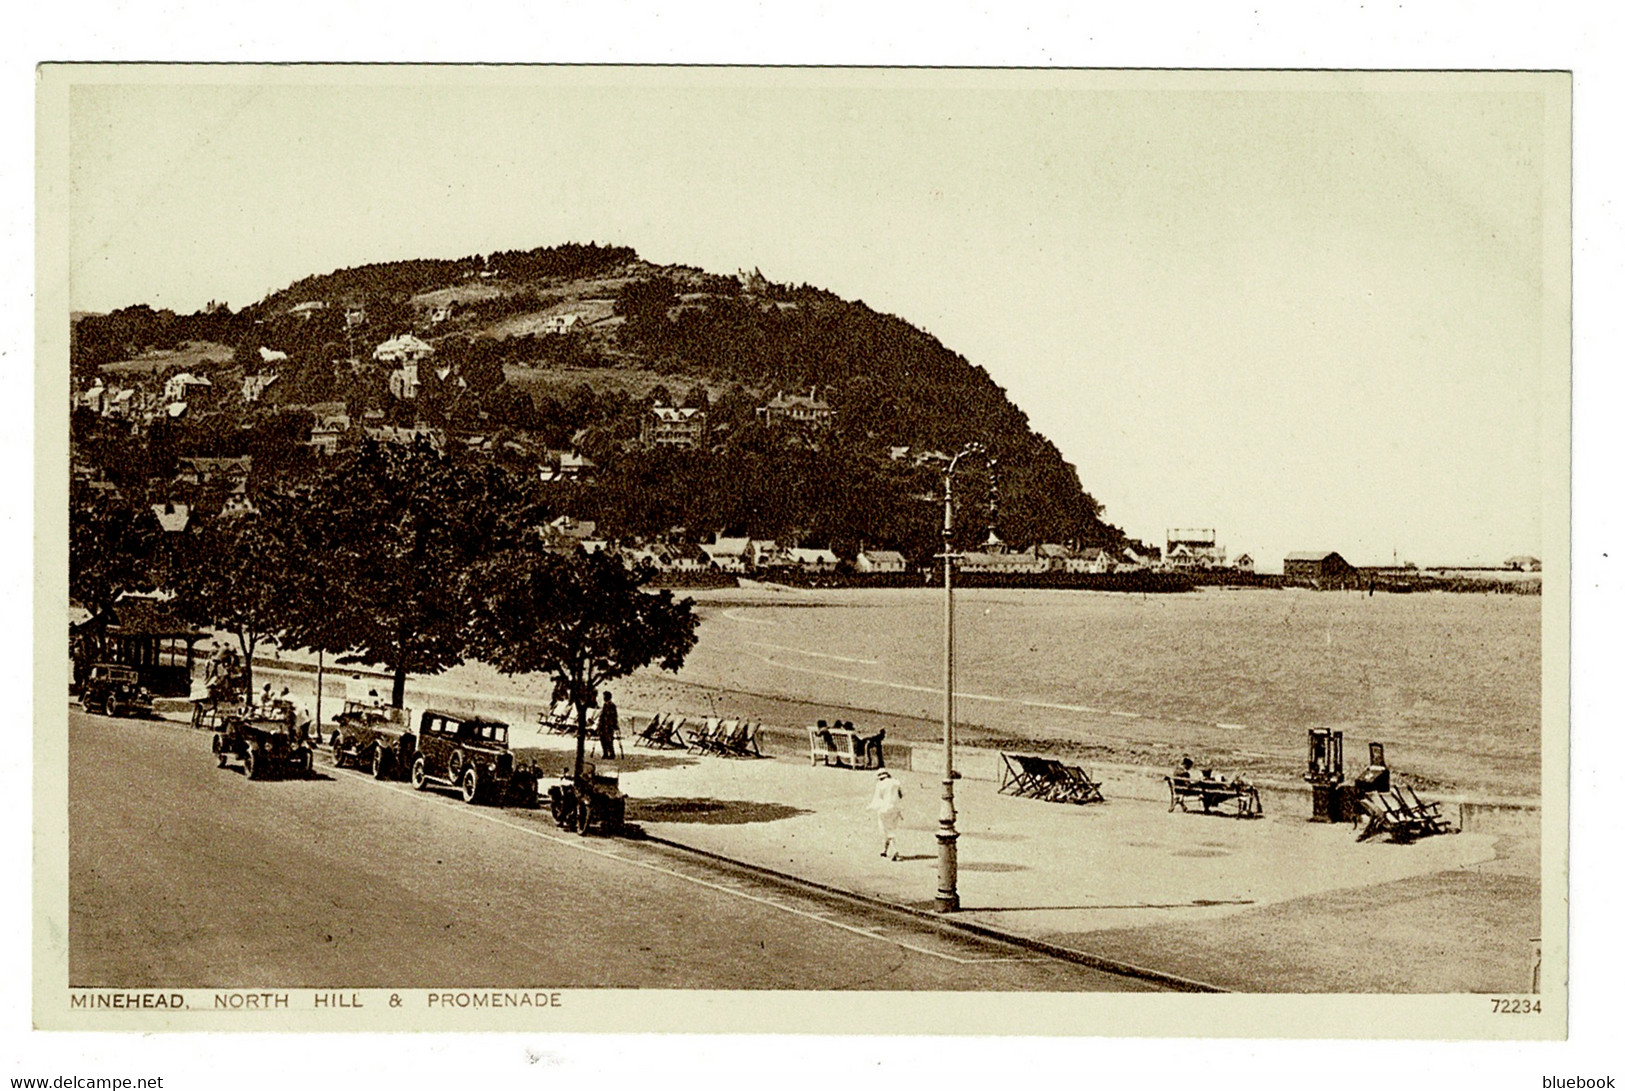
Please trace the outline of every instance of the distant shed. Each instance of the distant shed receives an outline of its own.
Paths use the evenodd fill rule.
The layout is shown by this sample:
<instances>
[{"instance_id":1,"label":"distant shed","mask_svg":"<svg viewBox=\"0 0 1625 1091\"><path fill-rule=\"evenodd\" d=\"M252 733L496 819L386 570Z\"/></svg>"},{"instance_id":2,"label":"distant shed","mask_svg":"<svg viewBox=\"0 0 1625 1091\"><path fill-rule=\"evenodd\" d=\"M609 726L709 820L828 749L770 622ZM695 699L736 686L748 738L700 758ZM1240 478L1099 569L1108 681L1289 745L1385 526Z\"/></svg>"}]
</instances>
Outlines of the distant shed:
<instances>
[{"instance_id":1,"label":"distant shed","mask_svg":"<svg viewBox=\"0 0 1625 1091\"><path fill-rule=\"evenodd\" d=\"M1300 551L1288 554L1283 561L1283 581L1287 583L1306 583L1318 587L1341 586L1359 583L1359 570L1351 565L1335 551Z\"/></svg>"}]
</instances>

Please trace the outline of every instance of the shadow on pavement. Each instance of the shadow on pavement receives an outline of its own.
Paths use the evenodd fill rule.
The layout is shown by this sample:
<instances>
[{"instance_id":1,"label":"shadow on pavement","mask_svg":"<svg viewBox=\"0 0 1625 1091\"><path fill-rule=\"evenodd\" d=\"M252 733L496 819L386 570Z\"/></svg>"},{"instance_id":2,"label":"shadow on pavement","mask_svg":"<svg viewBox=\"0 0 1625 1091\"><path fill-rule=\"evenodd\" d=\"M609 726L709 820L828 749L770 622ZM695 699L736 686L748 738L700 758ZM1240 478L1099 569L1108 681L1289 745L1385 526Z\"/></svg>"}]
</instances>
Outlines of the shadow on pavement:
<instances>
[{"instance_id":1,"label":"shadow on pavement","mask_svg":"<svg viewBox=\"0 0 1625 1091\"><path fill-rule=\"evenodd\" d=\"M774 821L810 813L808 810L777 803L737 800L720 800L712 798L634 798L627 801L627 820L651 822L686 822L706 824L732 825Z\"/></svg>"}]
</instances>

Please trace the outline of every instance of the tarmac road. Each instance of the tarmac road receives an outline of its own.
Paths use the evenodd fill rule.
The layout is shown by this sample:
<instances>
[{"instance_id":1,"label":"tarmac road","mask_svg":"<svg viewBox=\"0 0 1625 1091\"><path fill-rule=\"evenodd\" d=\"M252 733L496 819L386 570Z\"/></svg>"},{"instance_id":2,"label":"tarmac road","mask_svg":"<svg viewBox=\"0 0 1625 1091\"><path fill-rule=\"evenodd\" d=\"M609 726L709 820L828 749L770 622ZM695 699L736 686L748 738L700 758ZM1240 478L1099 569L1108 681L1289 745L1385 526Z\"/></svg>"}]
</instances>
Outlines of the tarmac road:
<instances>
[{"instance_id":1,"label":"tarmac road","mask_svg":"<svg viewBox=\"0 0 1625 1091\"><path fill-rule=\"evenodd\" d=\"M1150 985L784 884L650 843L564 834L543 811L466 806L449 794L421 793L318 761L315 779L248 782L237 765L216 769L208 734L168 722L117 720L72 711L69 718L70 984L75 987L308 988L556 987L605 988L1139 991Z\"/></svg>"}]
</instances>

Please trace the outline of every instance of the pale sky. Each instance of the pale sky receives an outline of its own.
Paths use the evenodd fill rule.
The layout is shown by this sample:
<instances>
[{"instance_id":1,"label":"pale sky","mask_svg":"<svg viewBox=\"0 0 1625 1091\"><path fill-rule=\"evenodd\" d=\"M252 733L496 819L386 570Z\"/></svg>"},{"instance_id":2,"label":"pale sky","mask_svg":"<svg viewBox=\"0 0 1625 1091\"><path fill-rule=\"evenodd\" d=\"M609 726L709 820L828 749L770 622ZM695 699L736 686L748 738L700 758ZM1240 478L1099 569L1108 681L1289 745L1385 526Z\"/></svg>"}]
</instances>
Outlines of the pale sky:
<instances>
[{"instance_id":1,"label":"pale sky","mask_svg":"<svg viewBox=\"0 0 1625 1091\"><path fill-rule=\"evenodd\" d=\"M1548 284L1565 267L1567 160L1549 134L1568 130L1562 77L1143 74L605 70L303 73L187 72L190 82L76 86L71 96L70 294L74 310L103 310L140 301L188 312L215 298L240 307L303 276L370 261L461 255L592 240L630 245L646 258L725 273L758 265L771 280L818 285L919 325L987 371L1077 468L1083 484L1130 535L1159 543L1168 527L1213 527L1232 554L1249 552L1269 571L1292 549L1335 548L1352 562L1495 563L1514 553L1541 553L1542 405L1568 360L1552 351L1551 323L1566 323L1566 283Z\"/></svg>"}]
</instances>

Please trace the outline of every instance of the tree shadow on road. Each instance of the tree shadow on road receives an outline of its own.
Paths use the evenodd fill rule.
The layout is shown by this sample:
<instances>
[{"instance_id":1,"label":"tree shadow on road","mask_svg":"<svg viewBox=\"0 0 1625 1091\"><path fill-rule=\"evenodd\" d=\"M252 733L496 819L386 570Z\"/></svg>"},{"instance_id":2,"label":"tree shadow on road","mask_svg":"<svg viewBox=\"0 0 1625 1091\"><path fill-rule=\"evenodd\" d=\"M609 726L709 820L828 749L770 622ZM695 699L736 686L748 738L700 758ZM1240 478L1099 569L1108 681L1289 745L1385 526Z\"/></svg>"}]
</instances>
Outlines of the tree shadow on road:
<instances>
[{"instance_id":1,"label":"tree shadow on road","mask_svg":"<svg viewBox=\"0 0 1625 1091\"><path fill-rule=\"evenodd\" d=\"M668 822L732 825L775 821L808 813L808 810L778 803L740 800L722 800L711 798L657 798L628 798L627 805L627 821Z\"/></svg>"}]
</instances>

